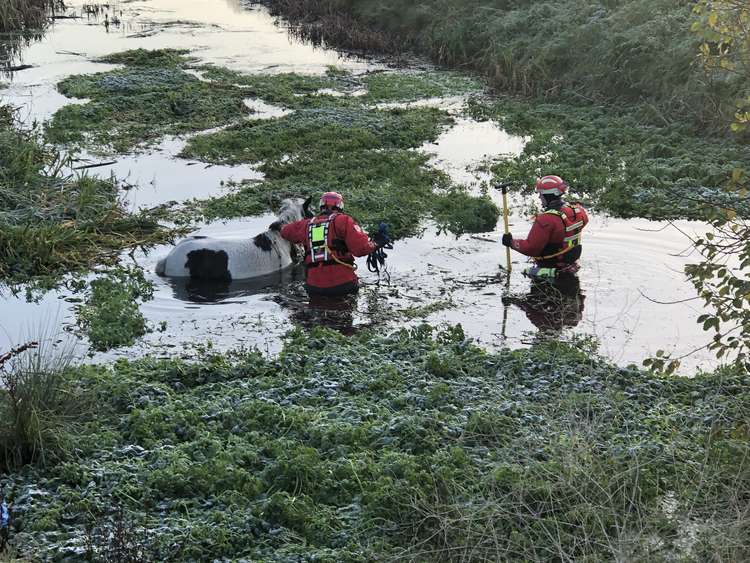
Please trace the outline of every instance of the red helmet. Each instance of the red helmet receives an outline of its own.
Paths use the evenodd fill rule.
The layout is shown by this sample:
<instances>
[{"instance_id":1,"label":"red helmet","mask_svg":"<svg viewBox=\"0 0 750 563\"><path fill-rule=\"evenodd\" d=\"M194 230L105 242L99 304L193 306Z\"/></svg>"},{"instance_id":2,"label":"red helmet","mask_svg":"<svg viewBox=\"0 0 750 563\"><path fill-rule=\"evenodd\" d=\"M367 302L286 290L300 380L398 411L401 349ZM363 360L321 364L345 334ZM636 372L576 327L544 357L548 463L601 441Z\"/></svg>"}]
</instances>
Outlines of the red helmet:
<instances>
[{"instance_id":1,"label":"red helmet","mask_svg":"<svg viewBox=\"0 0 750 563\"><path fill-rule=\"evenodd\" d=\"M327 208L331 208L341 210L344 208L344 203L342 195L336 192L325 192L320 199L319 205L321 209Z\"/></svg>"},{"instance_id":2,"label":"red helmet","mask_svg":"<svg viewBox=\"0 0 750 563\"><path fill-rule=\"evenodd\" d=\"M548 175L541 178L537 179L536 185L536 189L539 194L546 195L561 196L566 193L568 186L562 178L556 175Z\"/></svg>"}]
</instances>

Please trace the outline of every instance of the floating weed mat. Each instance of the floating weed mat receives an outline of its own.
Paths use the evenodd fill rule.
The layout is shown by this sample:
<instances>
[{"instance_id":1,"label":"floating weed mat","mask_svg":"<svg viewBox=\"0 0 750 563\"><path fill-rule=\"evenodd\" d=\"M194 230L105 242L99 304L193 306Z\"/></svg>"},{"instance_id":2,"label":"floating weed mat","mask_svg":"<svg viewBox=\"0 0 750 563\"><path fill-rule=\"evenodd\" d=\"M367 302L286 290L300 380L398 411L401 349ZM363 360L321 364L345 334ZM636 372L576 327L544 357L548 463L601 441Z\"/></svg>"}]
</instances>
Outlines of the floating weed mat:
<instances>
[{"instance_id":1,"label":"floating weed mat","mask_svg":"<svg viewBox=\"0 0 750 563\"><path fill-rule=\"evenodd\" d=\"M482 80L463 73L447 71L424 71L420 72L378 72L365 75L362 80L367 89L367 94L363 97L363 101L374 103L397 102L410 102L422 99L447 97L482 93L486 86Z\"/></svg>"},{"instance_id":2,"label":"floating weed mat","mask_svg":"<svg viewBox=\"0 0 750 563\"><path fill-rule=\"evenodd\" d=\"M190 61L178 51L167 50L151 52L139 50L106 57L102 62L113 62L125 64L125 68L92 75L77 75L69 77L57 85L60 92L71 97L91 99L88 103L65 106L55 114L47 128L47 135L50 141L61 144L81 146L97 152L126 152L142 144L155 142L167 135L176 135L217 127L246 116L252 111L242 102L247 96L241 89L230 85L208 83L187 72Z\"/></svg>"},{"instance_id":3,"label":"floating weed mat","mask_svg":"<svg viewBox=\"0 0 750 563\"><path fill-rule=\"evenodd\" d=\"M114 262L122 249L137 246L147 246L165 241L171 235L157 223L166 213L158 209L129 214L124 208L115 182L86 176L71 178L61 176L60 172L65 162L59 153L45 147L33 132L23 132L15 128L10 110L5 109L5 119L0 122L0 277L7 285L35 281L45 286L53 285L62 275L85 270L103 262Z\"/></svg>"},{"instance_id":4,"label":"floating weed mat","mask_svg":"<svg viewBox=\"0 0 750 563\"><path fill-rule=\"evenodd\" d=\"M430 108L383 110L364 108L316 108L299 110L278 119L249 121L209 135L202 135L191 138L181 156L214 163L235 164L243 162L276 161L289 157L323 154L327 156L338 154L345 155L353 151L371 149L415 148L435 139L452 120L442 111Z\"/></svg>"},{"instance_id":5,"label":"floating weed mat","mask_svg":"<svg viewBox=\"0 0 750 563\"><path fill-rule=\"evenodd\" d=\"M380 110L365 105L351 106L349 101L337 107L300 107L292 114L273 120L251 120L212 134L192 137L181 156L223 164L256 163L267 179L262 183L248 183L228 195L209 200L200 205L207 218L227 218L259 213L267 210L269 201L277 203L282 197L316 195L335 188L346 195L348 210L369 229L374 229L382 221L389 223L393 234L399 237L417 234L424 217L432 217L442 226L455 233L488 231L494 229L499 211L489 198L469 196L462 188L451 186L447 176L427 166L427 156L411 150L436 139L453 121L445 112L432 108L419 108ZM328 72L338 80L341 76Z\"/></svg>"},{"instance_id":6,"label":"floating weed mat","mask_svg":"<svg viewBox=\"0 0 750 563\"><path fill-rule=\"evenodd\" d=\"M287 73L272 75L251 75L238 73L224 68L209 65L201 68L202 77L215 83L241 86L248 97L260 98L266 102L283 106L290 109L331 106L342 107L360 105L361 101L356 97L344 96L361 89L363 85L360 79L347 72L338 70L334 67L329 68L324 76L312 76Z\"/></svg>"},{"instance_id":7,"label":"floating weed mat","mask_svg":"<svg viewBox=\"0 0 750 563\"><path fill-rule=\"evenodd\" d=\"M521 155L494 163L492 170L496 177L514 181L531 192L533 179L547 173L557 174L566 179L575 193L617 216L659 219L705 219L715 206L732 209L745 216L750 215L750 202L723 189L734 169L750 167L750 156L745 145L723 137L699 137L687 127L677 124L657 124L651 108L645 107L623 110L613 107L543 103L503 97L493 102L472 101L469 114L478 119L495 119L507 132L530 137Z\"/></svg>"},{"instance_id":8,"label":"floating weed mat","mask_svg":"<svg viewBox=\"0 0 750 563\"><path fill-rule=\"evenodd\" d=\"M117 267L99 276L88 284L85 302L76 308L77 325L88 338L94 350L103 351L133 344L137 338L146 334L149 330L146 320L139 308L139 302L153 299L153 284L146 280L142 270L135 267L127 268Z\"/></svg>"},{"instance_id":9,"label":"floating weed mat","mask_svg":"<svg viewBox=\"0 0 750 563\"><path fill-rule=\"evenodd\" d=\"M470 196L460 188L452 187L446 174L428 166L429 157L417 152L398 149L384 150L360 150L344 153L310 154L283 161L272 161L261 166L268 180L262 182L248 182L240 185L228 194L200 202L200 208L203 215L210 219L235 217L262 213L285 197L300 195L318 197L320 193L333 189L345 194L347 212L357 218L367 231L375 231L381 221L387 222L391 233L398 238L420 234L424 217L432 217L439 226L457 234L465 232L486 232L494 228L500 211L488 198Z\"/></svg>"},{"instance_id":10,"label":"floating weed mat","mask_svg":"<svg viewBox=\"0 0 750 563\"><path fill-rule=\"evenodd\" d=\"M199 65L183 51L167 49L152 51L139 49L102 57L99 62L125 65L120 69L89 75L74 75L58 83L58 90L66 96L91 100L84 104L69 105L56 112L48 127L47 133L50 140L55 143L83 146L92 151L107 152L126 152L140 145L152 143L168 135L179 135L231 124L251 115L251 111L242 100L256 98L291 109L328 108L332 111L361 110L364 102L405 100L467 92L469 88L480 89L475 81L453 73L443 79L438 72L411 73L409 77L399 78L397 73L378 73L363 79L332 68L324 76L304 76L292 73L276 75L245 75L212 65ZM371 86L375 88L373 96L349 96L353 92ZM385 93L389 86L394 89L390 97Z\"/></svg>"},{"instance_id":11,"label":"floating weed mat","mask_svg":"<svg viewBox=\"0 0 750 563\"><path fill-rule=\"evenodd\" d=\"M417 233L422 219L430 216L456 233L492 230L499 212L488 198L474 198L449 182L446 176L428 169L425 157L412 150L434 140L454 121L447 113L434 108L376 109L371 103L467 92L480 86L474 81L456 73L418 72L399 78L397 73L377 73L360 77L332 68L323 76L279 75L244 75L214 66L196 66L183 50L132 51L111 55L101 61L126 65L122 69L86 76L73 76L58 85L64 94L92 100L86 104L69 106L56 113L47 131L52 141L87 145L89 149L127 151L145 142L154 142L166 134L180 134L226 124L223 130L191 137L181 156L211 163L229 164L254 163L267 175L267 183L247 185L233 193L197 205L206 218L225 218L261 213L285 196L315 195L330 189L339 189L347 195L350 209L371 229L383 220L391 224L397 237ZM242 119L250 113L242 100L252 96L296 111L276 119ZM367 88L372 88L372 93L362 96L339 96ZM450 202L455 200L464 204L452 214ZM188 70L200 72L200 79Z\"/></svg>"},{"instance_id":12,"label":"floating weed mat","mask_svg":"<svg viewBox=\"0 0 750 563\"><path fill-rule=\"evenodd\" d=\"M292 331L277 359L254 353L207 357L198 363L151 359L77 368L68 381L80 399L97 405L96 413L76 417L76 455L61 453L50 463L10 474L4 491L14 503L17 547L32 558L51 553L74 557L127 522L129 540L148 561L240 559L271 561L369 561L387 559L426 561L619 561L625 553L630 560L744 560L750 557L745 500L750 492L747 431L750 403L748 374L725 370L688 378L654 376L634 368L618 368L597 357L593 342L543 343L526 350L488 352L469 344L459 326L439 333L426 326L385 336L365 332L349 338L330 330Z\"/></svg>"}]
</instances>

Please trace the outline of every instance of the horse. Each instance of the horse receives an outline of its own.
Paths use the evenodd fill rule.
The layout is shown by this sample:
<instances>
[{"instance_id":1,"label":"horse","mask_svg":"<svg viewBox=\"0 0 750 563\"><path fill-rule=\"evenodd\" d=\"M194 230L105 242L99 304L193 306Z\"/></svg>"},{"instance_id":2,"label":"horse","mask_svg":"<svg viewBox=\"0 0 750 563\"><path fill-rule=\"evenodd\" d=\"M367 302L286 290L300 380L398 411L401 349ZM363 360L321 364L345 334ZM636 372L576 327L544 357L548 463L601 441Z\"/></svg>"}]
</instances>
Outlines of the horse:
<instances>
[{"instance_id":1,"label":"horse","mask_svg":"<svg viewBox=\"0 0 750 563\"><path fill-rule=\"evenodd\" d=\"M156 274L163 277L201 279L227 282L262 277L292 266L297 261L298 253L296 246L282 238L278 230L269 229L250 239L221 239L196 235L182 240L163 258L156 264ZM309 209L311 198L305 199L283 199L277 220L283 224L314 216Z\"/></svg>"}]
</instances>

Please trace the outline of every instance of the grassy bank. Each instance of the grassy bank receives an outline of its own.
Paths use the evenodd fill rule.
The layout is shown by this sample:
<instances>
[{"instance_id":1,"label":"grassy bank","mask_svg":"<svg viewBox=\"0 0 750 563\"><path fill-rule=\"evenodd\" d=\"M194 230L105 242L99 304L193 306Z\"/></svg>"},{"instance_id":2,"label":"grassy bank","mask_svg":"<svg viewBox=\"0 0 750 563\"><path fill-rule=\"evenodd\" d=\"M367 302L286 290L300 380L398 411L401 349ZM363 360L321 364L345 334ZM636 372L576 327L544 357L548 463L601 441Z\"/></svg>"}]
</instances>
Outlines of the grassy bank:
<instances>
[{"instance_id":1,"label":"grassy bank","mask_svg":"<svg viewBox=\"0 0 750 563\"><path fill-rule=\"evenodd\" d=\"M159 226L158 220L164 217L161 210L128 213L122 201L116 181L87 176L67 176L62 173L67 163L63 155L47 146L35 132L22 130L14 122L12 109L0 107L0 232L0 277L6 285L32 281L50 285L66 274L84 271L96 265L115 262L119 252L125 248L150 245L166 240L169 233Z\"/></svg>"},{"instance_id":2,"label":"grassy bank","mask_svg":"<svg viewBox=\"0 0 750 563\"><path fill-rule=\"evenodd\" d=\"M689 379L656 377L633 368L617 368L598 358L589 343L553 344L491 354L469 344L458 327L438 334L425 327L384 337L368 333L348 338L331 331L293 332L276 360L254 353L208 358L197 364L151 358L65 371L64 389L74 389L81 409L75 414L76 450L48 447L46 461L11 474L5 487L16 506L15 545L30 556L128 552L141 554L139 560L203 560L233 558L272 561L485 560L668 561L742 560L750 556L744 507L750 486L747 463L748 375L726 371ZM58 431L56 444L68 443Z\"/></svg>"},{"instance_id":3,"label":"grassy bank","mask_svg":"<svg viewBox=\"0 0 750 563\"><path fill-rule=\"evenodd\" d=\"M695 64L700 39L691 32L693 2L689 0L629 0L625 2L600 2L592 0L493 2L486 0L429 0L425 2L406 4L397 0L269 0L264 2L276 13L299 25L298 33L319 42L366 51L379 50L400 53L408 49L426 54L440 64L479 71L502 91L534 96L640 103L645 100L658 107L666 119L690 123L699 128L725 129L732 120L736 100L745 91L742 76L728 74L721 79L711 79Z\"/></svg>"}]
</instances>

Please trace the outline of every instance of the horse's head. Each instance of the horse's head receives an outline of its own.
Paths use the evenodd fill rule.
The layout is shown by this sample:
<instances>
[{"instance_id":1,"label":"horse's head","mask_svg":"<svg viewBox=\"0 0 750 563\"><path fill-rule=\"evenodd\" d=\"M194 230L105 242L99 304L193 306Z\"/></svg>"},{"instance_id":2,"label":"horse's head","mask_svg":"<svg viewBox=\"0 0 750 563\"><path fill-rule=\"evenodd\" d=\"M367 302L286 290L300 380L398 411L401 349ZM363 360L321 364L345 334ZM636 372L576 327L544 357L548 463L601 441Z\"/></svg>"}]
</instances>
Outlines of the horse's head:
<instances>
[{"instance_id":1,"label":"horse's head","mask_svg":"<svg viewBox=\"0 0 750 563\"><path fill-rule=\"evenodd\" d=\"M310 197L304 200L300 198L293 198L285 199L282 201L280 210L278 214L278 219L284 223L289 223L314 216L310 209L310 203L312 198Z\"/></svg>"}]
</instances>

